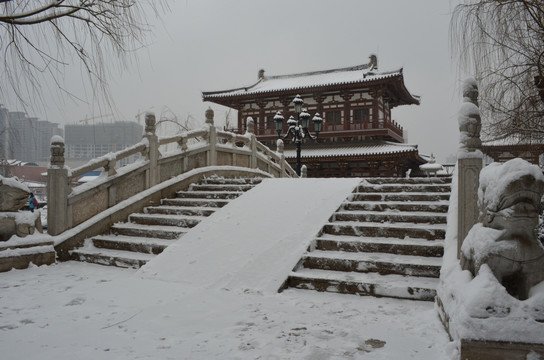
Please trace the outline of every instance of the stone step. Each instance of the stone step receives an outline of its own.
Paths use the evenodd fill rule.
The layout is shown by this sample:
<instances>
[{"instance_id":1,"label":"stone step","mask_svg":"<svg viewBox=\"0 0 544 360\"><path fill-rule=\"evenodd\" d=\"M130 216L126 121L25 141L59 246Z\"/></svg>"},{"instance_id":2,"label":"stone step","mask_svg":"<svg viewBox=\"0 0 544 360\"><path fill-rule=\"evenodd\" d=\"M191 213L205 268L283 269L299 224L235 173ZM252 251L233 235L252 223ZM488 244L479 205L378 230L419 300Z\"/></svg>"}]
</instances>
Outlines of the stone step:
<instances>
[{"instance_id":1,"label":"stone step","mask_svg":"<svg viewBox=\"0 0 544 360\"><path fill-rule=\"evenodd\" d=\"M440 269L442 262L442 258L390 254L384 253L341 252L337 251L328 251L316 250L306 254L302 257L300 265L307 269L314 269L329 270L345 272L375 272L381 275L395 274L400 275L406 275L420 277L431 277L438 278L440 273Z\"/></svg>"},{"instance_id":2,"label":"stone step","mask_svg":"<svg viewBox=\"0 0 544 360\"><path fill-rule=\"evenodd\" d=\"M227 199L231 200L236 198L240 196L243 192L218 191L179 191L175 193L177 198L186 199Z\"/></svg>"},{"instance_id":3,"label":"stone step","mask_svg":"<svg viewBox=\"0 0 544 360\"><path fill-rule=\"evenodd\" d=\"M211 178L206 178L202 179L201 183L204 184L251 184L255 185L259 184L262 180L263 179L258 177L254 178L227 178L213 177L209 177Z\"/></svg>"},{"instance_id":4,"label":"stone step","mask_svg":"<svg viewBox=\"0 0 544 360\"><path fill-rule=\"evenodd\" d=\"M174 226L186 228L191 228L195 226L202 221L206 217L198 216L170 215L166 214L147 214L137 213L129 215L129 221L132 223L144 225L159 225Z\"/></svg>"},{"instance_id":5,"label":"stone step","mask_svg":"<svg viewBox=\"0 0 544 360\"><path fill-rule=\"evenodd\" d=\"M439 257L443 256L444 248L444 240L410 239L382 238L368 238L356 236L346 236L324 235L314 240L314 246L316 250L339 251L347 252L388 253L402 255L427 256L430 257Z\"/></svg>"},{"instance_id":6,"label":"stone step","mask_svg":"<svg viewBox=\"0 0 544 360\"><path fill-rule=\"evenodd\" d=\"M414 192L437 193L449 193L451 189L450 185L438 184L365 184L364 182L356 187L356 192L368 193L367 192L373 193L376 192L406 192L410 193Z\"/></svg>"},{"instance_id":7,"label":"stone step","mask_svg":"<svg viewBox=\"0 0 544 360\"><path fill-rule=\"evenodd\" d=\"M441 178L434 177L428 178L430 177L415 177L413 178L365 178L365 182L372 184L451 184L451 177L439 177Z\"/></svg>"},{"instance_id":8,"label":"stone step","mask_svg":"<svg viewBox=\"0 0 544 360\"><path fill-rule=\"evenodd\" d=\"M165 214L176 215L195 216L199 216L206 217L212 214L216 211L214 208L206 207L197 207L177 206L164 205L160 206L147 207L144 209L144 213L153 214Z\"/></svg>"},{"instance_id":9,"label":"stone step","mask_svg":"<svg viewBox=\"0 0 544 360\"><path fill-rule=\"evenodd\" d=\"M177 239L188 231L188 228L182 228L175 226L147 225L145 225L130 223L118 223L113 225L111 229L111 233L115 235L120 235L140 237L146 237L164 239Z\"/></svg>"},{"instance_id":10,"label":"stone step","mask_svg":"<svg viewBox=\"0 0 544 360\"><path fill-rule=\"evenodd\" d=\"M160 254L165 248L171 244L173 240L157 239L146 237L137 237L118 235L102 235L91 238L91 240L95 248L120 250L145 253L150 254Z\"/></svg>"},{"instance_id":11,"label":"stone step","mask_svg":"<svg viewBox=\"0 0 544 360\"><path fill-rule=\"evenodd\" d=\"M73 260L109 266L114 266L124 268L139 268L155 257L155 255L142 253L117 250L108 250L89 247L85 247L71 251L71 259Z\"/></svg>"},{"instance_id":12,"label":"stone step","mask_svg":"<svg viewBox=\"0 0 544 360\"><path fill-rule=\"evenodd\" d=\"M381 224L373 223L363 224L356 222L336 222L324 225L323 230L324 234L374 237L415 238L433 240L444 239L445 235L445 226L440 224L434 224L416 225L409 223Z\"/></svg>"},{"instance_id":13,"label":"stone step","mask_svg":"<svg viewBox=\"0 0 544 360\"><path fill-rule=\"evenodd\" d=\"M446 224L447 214L430 213L428 212L412 213L408 212L404 213L388 211L377 212L365 211L352 211L348 212L341 211L334 213L330 220L332 222L337 221L351 221L385 223L405 223L407 222L421 224Z\"/></svg>"},{"instance_id":14,"label":"stone step","mask_svg":"<svg viewBox=\"0 0 544 360\"><path fill-rule=\"evenodd\" d=\"M27 269L31 263L37 266L54 264L56 260L56 254L53 241L26 241L26 239L21 239L21 243L12 245L7 245L0 243L0 272L6 272L12 269Z\"/></svg>"},{"instance_id":15,"label":"stone step","mask_svg":"<svg viewBox=\"0 0 544 360\"><path fill-rule=\"evenodd\" d=\"M188 199L178 198L173 198L171 199L162 199L161 202L162 205L173 206L196 207L201 207L220 208L228 204L229 200L227 199L192 199L186 198Z\"/></svg>"},{"instance_id":16,"label":"stone step","mask_svg":"<svg viewBox=\"0 0 544 360\"><path fill-rule=\"evenodd\" d=\"M355 193L351 195L348 199L350 201L391 201L395 202L402 201L408 202L415 201L438 201L449 200L450 193L427 193L423 192L405 193L381 193Z\"/></svg>"},{"instance_id":17,"label":"stone step","mask_svg":"<svg viewBox=\"0 0 544 360\"><path fill-rule=\"evenodd\" d=\"M255 186L251 184L191 184L189 190L190 191L198 191L215 192L222 191L243 192L248 191Z\"/></svg>"},{"instance_id":18,"label":"stone step","mask_svg":"<svg viewBox=\"0 0 544 360\"><path fill-rule=\"evenodd\" d=\"M449 201L405 201L397 202L389 201L391 202L375 201L355 201L353 202L345 202L341 207L342 210L351 211L379 211L392 210L414 212L428 212L447 213L449 205Z\"/></svg>"},{"instance_id":19,"label":"stone step","mask_svg":"<svg viewBox=\"0 0 544 360\"><path fill-rule=\"evenodd\" d=\"M355 273L357 272L345 273L335 271L308 269L300 269L288 275L287 286L302 289L309 289L321 291L379 297L384 297L428 301L434 301L438 284L438 279L434 278L420 277L414 277L391 274L392 275L380 275L376 273Z\"/></svg>"}]
</instances>

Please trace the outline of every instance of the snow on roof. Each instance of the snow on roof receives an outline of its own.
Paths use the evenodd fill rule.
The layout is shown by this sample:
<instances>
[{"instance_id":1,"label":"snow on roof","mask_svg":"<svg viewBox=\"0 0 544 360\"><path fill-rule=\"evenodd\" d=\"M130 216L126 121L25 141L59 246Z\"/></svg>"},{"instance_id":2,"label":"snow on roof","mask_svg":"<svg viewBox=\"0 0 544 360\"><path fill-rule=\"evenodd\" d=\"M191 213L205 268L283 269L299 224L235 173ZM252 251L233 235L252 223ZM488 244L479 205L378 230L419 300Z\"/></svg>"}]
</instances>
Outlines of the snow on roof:
<instances>
[{"instance_id":1,"label":"snow on roof","mask_svg":"<svg viewBox=\"0 0 544 360\"><path fill-rule=\"evenodd\" d=\"M482 141L482 146L515 146L532 145L537 146L535 145L540 145L540 146L544 145L544 142L541 140L518 136L512 135L514 136L508 136L501 138L490 140Z\"/></svg>"},{"instance_id":2,"label":"snow on roof","mask_svg":"<svg viewBox=\"0 0 544 360\"><path fill-rule=\"evenodd\" d=\"M359 144L340 144L336 145L330 144L325 144L325 146L304 147L300 154L302 158L336 157L347 156L359 156L372 155L395 154L414 152L418 150L417 145L401 144L389 142L379 142L381 143ZM291 159L296 157L296 149L286 149L284 152L286 158Z\"/></svg>"},{"instance_id":3,"label":"snow on roof","mask_svg":"<svg viewBox=\"0 0 544 360\"><path fill-rule=\"evenodd\" d=\"M344 68L295 74L274 76L264 76L256 83L251 86L221 91L203 92L204 100L208 97L227 97L289 90L294 89L300 89L327 86L369 82L398 76L402 75L402 69L389 72L377 72L367 64ZM415 96L413 97L418 100Z\"/></svg>"}]
</instances>

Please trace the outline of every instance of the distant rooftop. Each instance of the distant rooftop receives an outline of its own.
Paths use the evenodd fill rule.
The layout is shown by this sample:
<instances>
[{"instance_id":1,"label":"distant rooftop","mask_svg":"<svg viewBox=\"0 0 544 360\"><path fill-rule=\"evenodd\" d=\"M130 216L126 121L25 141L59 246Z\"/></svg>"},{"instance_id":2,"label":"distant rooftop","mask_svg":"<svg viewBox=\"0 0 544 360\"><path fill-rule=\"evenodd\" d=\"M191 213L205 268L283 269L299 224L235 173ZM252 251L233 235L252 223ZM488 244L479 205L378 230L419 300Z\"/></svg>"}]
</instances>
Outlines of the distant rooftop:
<instances>
[{"instance_id":1,"label":"distant rooftop","mask_svg":"<svg viewBox=\"0 0 544 360\"><path fill-rule=\"evenodd\" d=\"M396 154L404 154L418 151L418 145L402 144L383 141L384 142L349 144L336 143L334 144L327 144L326 147L321 144L304 146L301 156L303 158L319 158L328 157L359 156L385 155ZM286 159L294 159L296 156L296 149L286 149L284 152Z\"/></svg>"},{"instance_id":2,"label":"distant rooftop","mask_svg":"<svg viewBox=\"0 0 544 360\"><path fill-rule=\"evenodd\" d=\"M408 104L419 104L419 97L409 93L404 86L403 81L403 69L385 72L378 72L377 65L377 60L375 56L371 56L371 61L367 64L328 70L316 71L285 75L266 76L264 70L259 70L259 78L257 82L249 86L217 91L210 91L202 92L204 101L213 101L222 98L227 98L256 95L288 91L340 86L378 82L382 80L397 78L401 80L401 89L404 94L404 102Z\"/></svg>"}]
</instances>

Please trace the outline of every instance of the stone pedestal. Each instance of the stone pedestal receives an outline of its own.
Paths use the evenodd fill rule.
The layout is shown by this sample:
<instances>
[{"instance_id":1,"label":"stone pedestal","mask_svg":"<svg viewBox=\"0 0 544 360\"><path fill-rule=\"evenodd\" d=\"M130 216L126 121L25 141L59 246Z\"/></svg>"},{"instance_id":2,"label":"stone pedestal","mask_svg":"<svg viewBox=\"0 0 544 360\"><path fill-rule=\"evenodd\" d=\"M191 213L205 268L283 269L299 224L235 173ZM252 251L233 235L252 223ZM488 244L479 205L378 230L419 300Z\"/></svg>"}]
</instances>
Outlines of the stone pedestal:
<instances>
[{"instance_id":1,"label":"stone pedestal","mask_svg":"<svg viewBox=\"0 0 544 360\"><path fill-rule=\"evenodd\" d=\"M68 206L68 196L71 190L70 187L70 179L68 175L68 170L64 168L49 168L47 172L48 176L47 189L47 194L48 204L47 208L48 220L47 228L50 235L58 235L70 227L69 211Z\"/></svg>"},{"instance_id":2,"label":"stone pedestal","mask_svg":"<svg viewBox=\"0 0 544 360\"><path fill-rule=\"evenodd\" d=\"M463 241L474 224L478 222L479 211L477 201L478 197L479 177L483 162L482 157L478 156L463 158L458 158L458 237L457 258L459 258L460 251Z\"/></svg>"}]
</instances>

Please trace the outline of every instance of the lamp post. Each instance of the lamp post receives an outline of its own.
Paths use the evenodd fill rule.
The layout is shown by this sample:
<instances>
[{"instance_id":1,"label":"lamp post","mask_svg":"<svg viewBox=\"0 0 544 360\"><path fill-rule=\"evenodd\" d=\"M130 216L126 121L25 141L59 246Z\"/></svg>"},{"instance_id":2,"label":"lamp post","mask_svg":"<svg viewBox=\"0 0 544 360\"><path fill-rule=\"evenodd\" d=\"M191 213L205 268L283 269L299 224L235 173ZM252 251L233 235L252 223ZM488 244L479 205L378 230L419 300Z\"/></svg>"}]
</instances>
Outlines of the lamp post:
<instances>
[{"instance_id":1,"label":"lamp post","mask_svg":"<svg viewBox=\"0 0 544 360\"><path fill-rule=\"evenodd\" d=\"M282 131L284 118L279 110L273 118L275 129L280 139L285 140L290 136L295 140L296 148L296 169L297 175L301 176L301 147L302 139L306 136L313 140L316 140L322 128L323 119L316 113L312 120L314 127L315 136L312 135L308 129L311 115L306 110L302 108L303 100L298 94L293 101L295 112L297 115L297 120L292 115L287 121L288 130L286 134L282 136L281 133Z\"/></svg>"}]
</instances>

